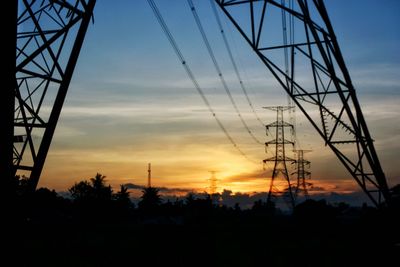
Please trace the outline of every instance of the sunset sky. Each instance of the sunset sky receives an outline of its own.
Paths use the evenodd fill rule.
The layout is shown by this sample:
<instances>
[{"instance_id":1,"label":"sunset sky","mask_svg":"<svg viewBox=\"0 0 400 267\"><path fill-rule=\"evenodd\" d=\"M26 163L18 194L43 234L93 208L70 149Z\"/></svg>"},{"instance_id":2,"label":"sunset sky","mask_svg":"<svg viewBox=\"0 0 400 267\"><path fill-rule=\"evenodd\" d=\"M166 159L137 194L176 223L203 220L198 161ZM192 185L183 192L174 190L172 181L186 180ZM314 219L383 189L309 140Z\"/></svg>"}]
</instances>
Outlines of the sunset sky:
<instances>
[{"instance_id":1,"label":"sunset sky","mask_svg":"<svg viewBox=\"0 0 400 267\"><path fill-rule=\"evenodd\" d=\"M207 190L211 170L217 171L218 190L227 189L237 192L267 191L271 171L269 167L264 171L261 162L267 155L263 146L253 142L241 124L219 81L196 26L187 2L183 0L155 0L196 78L219 117L239 146L256 164L241 156L221 131L188 78L145 0L119 1L98 1L95 8L94 24L90 25L45 165L39 185L64 191L75 182L92 177L99 171L114 186L127 183L145 185L147 177L147 163L152 162L153 186ZM398 52L400 37L400 2L396 0L384 0L344 1L326 0L327 8L354 84L379 156L390 185L400 183L400 160L398 153L400 146L400 56ZM265 123L273 122L275 114L261 107L286 104L286 96L277 83L224 16L220 14L241 73L256 111ZM298 136L302 148L313 150L305 155L311 161L312 183L329 191L348 192L359 189L356 184L298 110L296 119ZM243 116L255 135L264 142L272 138L265 135L265 129L258 123L238 85L208 0L196 0L195 4L226 79Z\"/></svg>"}]
</instances>

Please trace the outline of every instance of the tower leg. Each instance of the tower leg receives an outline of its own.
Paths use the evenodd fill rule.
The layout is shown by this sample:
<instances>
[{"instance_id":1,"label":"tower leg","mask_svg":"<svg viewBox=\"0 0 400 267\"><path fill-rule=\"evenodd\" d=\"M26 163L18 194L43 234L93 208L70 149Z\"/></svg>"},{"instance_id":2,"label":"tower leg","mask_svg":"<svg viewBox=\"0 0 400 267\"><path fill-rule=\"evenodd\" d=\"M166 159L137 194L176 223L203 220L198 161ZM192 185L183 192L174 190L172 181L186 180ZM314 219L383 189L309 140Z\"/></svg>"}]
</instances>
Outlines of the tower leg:
<instances>
[{"instance_id":1,"label":"tower leg","mask_svg":"<svg viewBox=\"0 0 400 267\"><path fill-rule=\"evenodd\" d=\"M8 16L3 16L7 21L3 21L2 25L7 25L4 30L5 30L3 42L3 53L2 57L3 67L3 73L2 86L0 90L0 114L1 118L0 145L0 177L3 196L7 196L13 192L13 178L14 174L13 167L13 148L14 128L13 124L14 120L14 95L16 83L16 58L15 54L16 48L17 19L18 13L18 1L6 1L3 5L4 9L11 15L13 21L9 21L10 17Z\"/></svg>"}]
</instances>

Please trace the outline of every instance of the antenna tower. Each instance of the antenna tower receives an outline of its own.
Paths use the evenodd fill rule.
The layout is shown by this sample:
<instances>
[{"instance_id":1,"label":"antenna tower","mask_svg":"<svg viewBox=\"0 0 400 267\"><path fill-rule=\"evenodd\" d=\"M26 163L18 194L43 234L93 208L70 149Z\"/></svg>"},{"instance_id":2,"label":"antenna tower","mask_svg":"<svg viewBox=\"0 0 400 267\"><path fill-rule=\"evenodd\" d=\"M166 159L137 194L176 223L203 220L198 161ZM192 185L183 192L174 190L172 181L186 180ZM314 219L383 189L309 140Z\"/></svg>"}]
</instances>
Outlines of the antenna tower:
<instances>
[{"instance_id":1,"label":"antenna tower","mask_svg":"<svg viewBox=\"0 0 400 267\"><path fill-rule=\"evenodd\" d=\"M150 188L151 188L151 163L148 163L148 180L147 187Z\"/></svg>"}]
</instances>

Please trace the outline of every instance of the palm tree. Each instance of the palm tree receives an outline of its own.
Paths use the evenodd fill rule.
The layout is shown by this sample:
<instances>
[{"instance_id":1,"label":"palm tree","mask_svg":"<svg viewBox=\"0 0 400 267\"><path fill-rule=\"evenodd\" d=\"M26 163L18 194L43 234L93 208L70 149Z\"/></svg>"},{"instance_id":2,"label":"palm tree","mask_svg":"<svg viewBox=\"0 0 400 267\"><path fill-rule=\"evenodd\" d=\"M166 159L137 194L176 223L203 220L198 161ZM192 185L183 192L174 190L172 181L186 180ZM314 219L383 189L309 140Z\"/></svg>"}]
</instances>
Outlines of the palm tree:
<instances>
[{"instance_id":1,"label":"palm tree","mask_svg":"<svg viewBox=\"0 0 400 267\"><path fill-rule=\"evenodd\" d=\"M105 187L105 180L106 176L104 176L99 173L97 173L95 177L91 178L90 179L91 182L94 189L97 189Z\"/></svg>"},{"instance_id":2,"label":"palm tree","mask_svg":"<svg viewBox=\"0 0 400 267\"><path fill-rule=\"evenodd\" d=\"M112 200L112 190L110 185L106 185L105 181L105 177L98 172L95 177L91 178L90 181L80 181L79 183L75 183L69 190L73 199L77 201L84 201L97 202L95 203L102 202L108 202Z\"/></svg>"},{"instance_id":3,"label":"palm tree","mask_svg":"<svg viewBox=\"0 0 400 267\"><path fill-rule=\"evenodd\" d=\"M143 194L141 197L141 201L138 203L139 207L139 209L147 211L156 211L161 203L161 198L159 194L159 190L156 188L152 187L148 187L143 190L142 189Z\"/></svg>"},{"instance_id":4,"label":"palm tree","mask_svg":"<svg viewBox=\"0 0 400 267\"><path fill-rule=\"evenodd\" d=\"M131 199L130 201L128 189L126 186L122 185L120 185L120 191L117 192L114 196L114 198L116 202L120 207L124 208L128 208L132 206Z\"/></svg>"},{"instance_id":5,"label":"palm tree","mask_svg":"<svg viewBox=\"0 0 400 267\"><path fill-rule=\"evenodd\" d=\"M112 198L112 190L110 185L106 186L105 180L106 176L104 176L99 173L97 173L95 177L91 178L90 181L92 185L93 191L93 196L96 200L107 201L111 200Z\"/></svg>"}]
</instances>

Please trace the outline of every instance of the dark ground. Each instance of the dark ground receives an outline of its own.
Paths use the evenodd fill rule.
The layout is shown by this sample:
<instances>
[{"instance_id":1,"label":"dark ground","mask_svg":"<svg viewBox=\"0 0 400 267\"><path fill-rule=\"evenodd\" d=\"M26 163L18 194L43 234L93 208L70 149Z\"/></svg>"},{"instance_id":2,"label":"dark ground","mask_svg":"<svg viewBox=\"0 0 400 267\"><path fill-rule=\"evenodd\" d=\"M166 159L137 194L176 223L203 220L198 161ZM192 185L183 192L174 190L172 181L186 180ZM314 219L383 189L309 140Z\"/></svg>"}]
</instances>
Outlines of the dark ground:
<instances>
[{"instance_id":1,"label":"dark ground","mask_svg":"<svg viewBox=\"0 0 400 267\"><path fill-rule=\"evenodd\" d=\"M296 218L292 216L268 216L257 214L221 216L210 215L186 219L176 217L171 220L164 216L140 218L127 218L115 221L107 220L36 220L12 223L6 234L5 253L11 262L1 266L317 266L399 266L400 248L398 242L398 226L377 215L359 217L313 218Z\"/></svg>"},{"instance_id":2,"label":"dark ground","mask_svg":"<svg viewBox=\"0 0 400 267\"><path fill-rule=\"evenodd\" d=\"M58 266L62 267L83 266L224 266L331 267L400 266L400 184L393 195L391 205L383 206L379 209L366 206L356 208L344 203L329 204L324 200L307 200L295 206L291 215L284 215L272 202L256 201L250 210L241 210L239 206L231 208L213 202L212 196L202 199L188 195L184 201L163 202L156 188L145 188L137 208L130 202L127 190L121 186L121 190L115 194L104 182L104 177L99 174L90 181L77 183L70 190L74 199L68 199L58 196L54 190L39 189L32 193L14 195L0 201L2 214L0 266Z\"/></svg>"}]
</instances>

